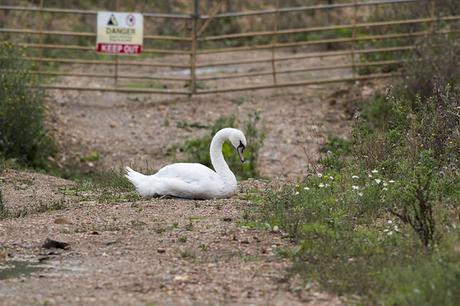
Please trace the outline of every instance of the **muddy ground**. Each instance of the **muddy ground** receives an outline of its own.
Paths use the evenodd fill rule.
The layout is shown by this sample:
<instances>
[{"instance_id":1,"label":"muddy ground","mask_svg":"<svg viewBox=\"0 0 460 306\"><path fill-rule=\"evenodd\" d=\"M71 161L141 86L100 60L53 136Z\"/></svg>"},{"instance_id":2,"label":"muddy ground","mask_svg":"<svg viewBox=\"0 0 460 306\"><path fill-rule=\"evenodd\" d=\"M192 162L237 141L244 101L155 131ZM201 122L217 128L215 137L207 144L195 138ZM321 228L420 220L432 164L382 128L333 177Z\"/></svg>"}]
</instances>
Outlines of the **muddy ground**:
<instances>
[{"instance_id":1,"label":"muddy ground","mask_svg":"<svg viewBox=\"0 0 460 306\"><path fill-rule=\"evenodd\" d=\"M3 205L11 215L0 222L0 305L342 305L343 301L320 290L314 283L305 285L289 272L289 262L278 255L280 249L296 247L282 231L250 229L244 226L243 214L254 205L244 197L250 187L263 183L253 180L240 183L238 194L230 199L210 201L192 201L168 199L138 200L119 200L116 194L102 195L79 189L75 182L39 174L9 169L0 174ZM346 101L368 95L373 86L361 84L356 90L345 84L328 84L308 87L188 97L153 96L90 92L52 92L48 98L51 128L61 149L56 163L64 165L71 160L83 162L87 168L118 168L127 165L137 168L158 169L172 161L171 147L185 140L210 133L207 129L184 127L183 123L208 125L220 116L234 115L239 124L255 111L261 115L258 127L266 135L257 166L263 178L275 181L300 179L311 172L320 155L320 149L329 135L348 136L351 114L345 112ZM47 237L69 243L69 249L46 249L41 246ZM96 152L97 160L85 158ZM67 82L81 82L76 79L66 79Z\"/></svg>"}]
</instances>

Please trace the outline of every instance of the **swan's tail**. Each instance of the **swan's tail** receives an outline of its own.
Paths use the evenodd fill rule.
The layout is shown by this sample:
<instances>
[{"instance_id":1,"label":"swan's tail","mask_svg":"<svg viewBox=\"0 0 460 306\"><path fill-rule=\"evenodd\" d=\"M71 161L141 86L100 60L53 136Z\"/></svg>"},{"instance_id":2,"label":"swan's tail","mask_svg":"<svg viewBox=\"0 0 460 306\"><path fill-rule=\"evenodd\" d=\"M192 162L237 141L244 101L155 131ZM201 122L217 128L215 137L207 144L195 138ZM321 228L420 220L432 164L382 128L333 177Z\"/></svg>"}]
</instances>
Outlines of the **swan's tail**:
<instances>
[{"instance_id":1,"label":"swan's tail","mask_svg":"<svg viewBox=\"0 0 460 306\"><path fill-rule=\"evenodd\" d=\"M129 167L125 167L126 172L125 177L134 185L138 193L143 197L150 197L155 195L155 193L152 189L153 186L149 186L149 180L150 182L149 177L136 171L135 171Z\"/></svg>"}]
</instances>

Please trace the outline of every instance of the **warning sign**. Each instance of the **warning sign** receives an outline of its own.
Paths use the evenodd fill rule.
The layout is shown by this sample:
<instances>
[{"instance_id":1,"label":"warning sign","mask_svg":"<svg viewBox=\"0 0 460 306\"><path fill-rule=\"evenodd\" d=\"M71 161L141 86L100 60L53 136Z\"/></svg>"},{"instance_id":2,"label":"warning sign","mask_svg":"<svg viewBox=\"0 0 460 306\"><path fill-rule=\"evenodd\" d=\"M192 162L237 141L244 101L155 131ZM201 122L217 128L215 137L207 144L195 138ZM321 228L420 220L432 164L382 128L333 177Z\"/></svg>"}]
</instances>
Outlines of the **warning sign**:
<instances>
[{"instance_id":1,"label":"warning sign","mask_svg":"<svg viewBox=\"0 0 460 306\"><path fill-rule=\"evenodd\" d=\"M135 13L103 12L98 12L97 19L97 52L113 54L138 54L142 52L143 38L143 14Z\"/></svg>"}]
</instances>

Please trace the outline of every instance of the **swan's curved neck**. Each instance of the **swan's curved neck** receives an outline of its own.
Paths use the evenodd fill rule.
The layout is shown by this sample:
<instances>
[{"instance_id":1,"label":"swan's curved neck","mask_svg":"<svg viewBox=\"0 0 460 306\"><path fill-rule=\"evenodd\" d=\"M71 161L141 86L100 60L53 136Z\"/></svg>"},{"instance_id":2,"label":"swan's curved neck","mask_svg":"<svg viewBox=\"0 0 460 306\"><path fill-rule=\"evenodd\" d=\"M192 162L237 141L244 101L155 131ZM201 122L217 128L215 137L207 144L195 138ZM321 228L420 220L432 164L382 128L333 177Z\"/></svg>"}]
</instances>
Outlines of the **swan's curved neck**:
<instances>
[{"instance_id":1,"label":"swan's curved neck","mask_svg":"<svg viewBox=\"0 0 460 306\"><path fill-rule=\"evenodd\" d=\"M228 166L223 156L222 151L222 146L224 142L229 136L229 131L224 129L216 133L212 140L210 147L210 154L211 162L217 174L222 177L227 179L236 180L234 175Z\"/></svg>"}]
</instances>

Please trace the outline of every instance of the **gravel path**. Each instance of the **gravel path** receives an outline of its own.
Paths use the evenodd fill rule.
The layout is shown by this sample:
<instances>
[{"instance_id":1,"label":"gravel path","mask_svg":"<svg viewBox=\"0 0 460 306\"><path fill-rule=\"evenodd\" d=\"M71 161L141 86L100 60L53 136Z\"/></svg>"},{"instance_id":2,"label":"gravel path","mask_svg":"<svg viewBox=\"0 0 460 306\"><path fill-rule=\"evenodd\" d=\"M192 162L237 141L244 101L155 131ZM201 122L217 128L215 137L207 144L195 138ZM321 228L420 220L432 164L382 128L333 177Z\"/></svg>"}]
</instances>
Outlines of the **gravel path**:
<instances>
[{"instance_id":1,"label":"gravel path","mask_svg":"<svg viewBox=\"0 0 460 306\"><path fill-rule=\"evenodd\" d=\"M167 199L118 203L103 203L95 201L81 201L72 191L72 183L54 179L44 175L19 172L10 170L2 175L2 190L11 189L25 178L34 177L33 182L49 181L47 191L41 194L43 200L63 196L66 201L66 208L54 211L33 212L22 218L11 218L0 221L0 268L11 267L17 261L33 262L38 270L26 275L0 281L0 295L1 305L239 305L341 305L340 299L318 292L314 287L307 290L294 278L288 277L289 262L277 255L277 249L294 247L280 231L256 230L241 226L242 210L251 209L251 203L238 197L226 200L204 201L191 201ZM7 208L16 208L15 204L27 190L18 189L16 193L4 192L4 202ZM70 250L53 249L48 250L41 247L46 238L70 243ZM248 182L239 188L247 188L252 183Z\"/></svg>"},{"instance_id":2,"label":"gravel path","mask_svg":"<svg viewBox=\"0 0 460 306\"><path fill-rule=\"evenodd\" d=\"M188 124L208 126L221 116L234 116L237 120L238 128L251 115L257 112L260 116L258 127L266 136L257 165L263 177L270 178L279 177L297 179L307 174L309 166L315 163L319 157L319 149L330 134L346 136L349 130L350 123L345 117L343 107L344 97L351 95L347 84L327 84L305 87L217 94L192 97L173 97L161 95L131 95L111 93L64 91L52 92L48 104L55 115L51 124L64 152L61 158L63 163L77 156L78 160L95 150L100 158L99 164L105 168L119 168L125 165L137 167L158 169L172 161L171 147L187 139L199 137L209 133L207 129L184 127ZM92 79L80 79L73 77L65 77L59 80L62 83L83 86L95 86L112 85L110 80ZM236 86L260 84L263 80L258 77L244 80L224 80L208 86ZM209 56L208 61L218 61L233 56L232 60L267 57L271 53L261 52L250 54L233 54L223 58L219 55ZM341 58L306 59L299 67L328 65L340 63ZM284 75L292 81L308 78L323 77L324 72ZM285 62L283 69L299 68L298 62ZM252 71L260 67L241 66ZM329 73L348 74L348 70ZM73 70L78 71L81 67L76 66ZM158 71L147 71L158 75ZM174 59L164 59L169 62Z\"/></svg>"},{"instance_id":3,"label":"gravel path","mask_svg":"<svg viewBox=\"0 0 460 306\"><path fill-rule=\"evenodd\" d=\"M315 285L305 288L299 280L288 275L289 261L277 255L279 249L295 247L282 232L250 229L244 226L243 217L245 210L251 210L251 202L244 199L245 190L258 181L243 182L237 195L230 199L211 201L189 201L169 199L120 202L116 193L103 194L107 200L75 188L75 183L40 174L8 170L0 174L0 190L3 195L3 206L13 214L8 218L0 220L0 273L24 262L33 264L34 272L0 281L0 305L264 305L341 305L339 298L320 292ZM66 164L76 161L86 167L118 168L128 165L138 168L158 169L172 161L171 147L188 139L209 134L207 129L184 127L184 123L208 125L221 116L235 116L239 125L255 112L261 114L258 126L266 135L257 166L262 176L276 182L300 179L310 172L320 156L319 150L330 134L346 136L351 128L343 107L344 100L357 95L351 92L348 85L330 84L309 87L189 97L172 97L89 92L52 92L47 101L52 114L49 123L62 151L56 162ZM46 238L70 243L70 250L47 250L41 247ZM73 78L62 78L61 82L77 85L98 85ZM329 64L321 60L316 65ZM25 216L17 218L19 210ZM97 161L87 156L99 157Z\"/></svg>"}]
</instances>

